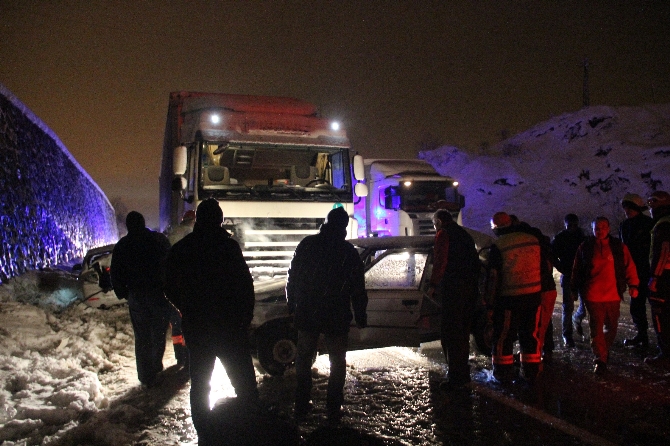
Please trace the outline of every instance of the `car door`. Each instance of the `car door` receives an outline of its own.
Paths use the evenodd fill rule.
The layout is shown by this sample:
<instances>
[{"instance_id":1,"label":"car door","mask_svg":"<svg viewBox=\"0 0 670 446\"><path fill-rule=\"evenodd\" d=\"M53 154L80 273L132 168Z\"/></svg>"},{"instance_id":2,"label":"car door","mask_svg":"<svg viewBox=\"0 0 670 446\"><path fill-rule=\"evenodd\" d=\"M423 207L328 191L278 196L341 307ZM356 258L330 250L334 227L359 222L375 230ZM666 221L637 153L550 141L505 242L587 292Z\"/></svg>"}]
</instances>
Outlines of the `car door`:
<instances>
[{"instance_id":1,"label":"car door","mask_svg":"<svg viewBox=\"0 0 670 446\"><path fill-rule=\"evenodd\" d=\"M352 328L350 335L350 348L362 348L396 346L417 346L421 343L422 334L418 327L423 306L423 290L425 286L425 271L431 256L430 251L425 249L379 249L369 253L370 257L366 263L365 283L368 296L368 327L361 330Z\"/></svg>"}]
</instances>

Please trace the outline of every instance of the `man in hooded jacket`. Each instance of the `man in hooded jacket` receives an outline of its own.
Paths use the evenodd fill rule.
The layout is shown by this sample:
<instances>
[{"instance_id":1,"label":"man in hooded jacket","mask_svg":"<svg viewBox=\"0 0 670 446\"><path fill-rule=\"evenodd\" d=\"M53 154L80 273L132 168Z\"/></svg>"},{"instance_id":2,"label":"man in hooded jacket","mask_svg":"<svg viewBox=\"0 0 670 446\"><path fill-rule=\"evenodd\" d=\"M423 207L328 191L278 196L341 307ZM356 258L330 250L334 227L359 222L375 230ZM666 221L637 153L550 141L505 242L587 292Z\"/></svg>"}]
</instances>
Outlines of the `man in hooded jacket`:
<instances>
[{"instance_id":1,"label":"man in hooded jacket","mask_svg":"<svg viewBox=\"0 0 670 446\"><path fill-rule=\"evenodd\" d=\"M192 233L187 235L173 246L168 257L166 295L182 314L182 323L185 340L190 354L190 373L191 383L190 400L193 423L202 445L210 438L209 405L210 381L216 358L221 361L240 401L254 405L258 399L258 393L250 350L247 331L252 320L255 298L252 278L239 245L222 226L223 214L218 202L210 198L200 203L196 211L196 221Z\"/></svg>"},{"instance_id":2,"label":"man in hooded jacket","mask_svg":"<svg viewBox=\"0 0 670 446\"><path fill-rule=\"evenodd\" d=\"M121 238L115 246L112 254L111 271L111 279L115 293L119 299L127 299L132 324L135 337L135 349L138 378L144 387L152 387L160 383L159 374L163 369L162 361L165 349L165 340L172 308L163 293L165 260L170 246L168 240L163 234L152 231L145 227L145 220L142 214L132 210L126 218L127 235Z\"/></svg>"},{"instance_id":3,"label":"man in hooded jacket","mask_svg":"<svg viewBox=\"0 0 670 446\"><path fill-rule=\"evenodd\" d=\"M337 423L341 417L341 406L344 400L343 391L346 374L346 356L349 327L353 318L360 329L367 325L367 294L365 289L364 266L354 246L345 240L349 216L343 208L338 207L330 211L318 234L305 237L296 248L288 273L286 293L290 313L294 315L294 322L298 332L296 367L297 387L295 397L295 414L297 419L303 418L310 410L311 389L312 385L311 366L315 355L320 334L324 334L330 361L330 373L327 391L326 409L329 421Z\"/></svg>"}]
</instances>

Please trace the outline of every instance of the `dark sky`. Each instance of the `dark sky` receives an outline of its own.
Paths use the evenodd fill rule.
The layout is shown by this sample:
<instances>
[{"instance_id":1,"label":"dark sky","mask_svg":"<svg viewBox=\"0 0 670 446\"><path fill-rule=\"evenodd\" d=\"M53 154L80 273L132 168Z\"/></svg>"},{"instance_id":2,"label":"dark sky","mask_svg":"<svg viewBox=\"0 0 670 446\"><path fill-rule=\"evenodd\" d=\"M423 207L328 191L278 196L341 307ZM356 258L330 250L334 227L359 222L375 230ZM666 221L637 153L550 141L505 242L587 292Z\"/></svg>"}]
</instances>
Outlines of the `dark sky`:
<instances>
[{"instance_id":1,"label":"dark sky","mask_svg":"<svg viewBox=\"0 0 670 446\"><path fill-rule=\"evenodd\" d=\"M577 110L582 106L583 60L588 56L591 104L619 106L670 102L670 1L521 0L367 1L262 1L148 0L144 1L0 0L0 81L53 130L111 200L120 197L128 207L146 214L149 226L157 225L158 172L169 91L185 90L298 97L316 103L325 117L341 119L355 148L366 157L415 158L422 142L433 141L475 151L484 143L496 144L504 133L511 136L553 116Z\"/></svg>"}]
</instances>

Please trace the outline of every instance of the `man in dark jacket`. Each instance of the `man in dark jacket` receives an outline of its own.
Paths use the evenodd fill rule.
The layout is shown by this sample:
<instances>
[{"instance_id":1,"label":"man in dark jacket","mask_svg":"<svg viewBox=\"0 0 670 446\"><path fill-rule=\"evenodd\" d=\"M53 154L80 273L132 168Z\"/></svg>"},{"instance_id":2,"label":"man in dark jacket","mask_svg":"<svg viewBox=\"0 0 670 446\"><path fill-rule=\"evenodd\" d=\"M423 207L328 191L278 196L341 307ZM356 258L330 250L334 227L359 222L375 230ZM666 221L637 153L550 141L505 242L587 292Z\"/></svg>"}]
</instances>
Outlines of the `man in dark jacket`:
<instances>
[{"instance_id":1,"label":"man in dark jacket","mask_svg":"<svg viewBox=\"0 0 670 446\"><path fill-rule=\"evenodd\" d=\"M297 419L305 418L310 409L311 390L312 384L311 367L316 351L319 334L324 333L330 361L330 375L328 385L326 407L329 421L336 423L341 419L341 406L344 400L343 391L346 375L346 356L349 327L353 317L359 329L367 325L367 294L365 289L364 266L355 248L345 240L349 217L343 208L338 207L330 211L319 233L305 238L297 246L289 268L286 290L289 312L294 315L295 326L298 330L296 369L297 385L295 399L295 414ZM354 314L352 318L352 305Z\"/></svg>"},{"instance_id":2,"label":"man in dark jacket","mask_svg":"<svg viewBox=\"0 0 670 446\"><path fill-rule=\"evenodd\" d=\"M565 229L556 234L554 238L551 242L552 251L555 261L554 267L561 273L560 281L563 295L562 302L562 335L565 346L571 348L575 346L573 335L573 327L577 327L579 336L583 336L581 323L585 313L582 302L580 300L580 310L576 315L578 320L573 324L574 301L572 297L570 280L575 256L579 247L586 237L579 225L579 220L577 215L571 213L566 215L564 219Z\"/></svg>"},{"instance_id":3,"label":"man in dark jacket","mask_svg":"<svg viewBox=\"0 0 670 446\"><path fill-rule=\"evenodd\" d=\"M428 293L432 296L435 289L441 300L442 309L441 322L441 343L448 366L447 381L440 383L440 390L452 390L461 388L471 381L468 362L469 356L469 339L474 308L478 295L478 279L481 266L473 237L454 221L448 210L439 210L432 216L436 232L433 261L433 269Z\"/></svg>"},{"instance_id":4,"label":"man in dark jacket","mask_svg":"<svg viewBox=\"0 0 670 446\"><path fill-rule=\"evenodd\" d=\"M131 211L126 218L127 235L121 238L115 246L112 254L111 277L115 293L119 299L127 299L135 338L135 352L138 377L143 386L152 387L159 383L158 375L163 369L162 361L165 349L165 341L172 307L163 294L165 260L170 246L167 238L162 234L152 231L145 227L144 217L139 212Z\"/></svg>"},{"instance_id":5,"label":"man in dark jacket","mask_svg":"<svg viewBox=\"0 0 670 446\"><path fill-rule=\"evenodd\" d=\"M209 403L210 381L216 358L221 361L240 401L247 403L256 403L258 396L254 369L250 354L247 330L253 317L254 301L253 280L238 244L222 226L223 214L218 202L210 198L200 203L196 211L196 222L192 233L187 235L173 246L168 257L166 294L168 298L181 312L184 337L189 350L191 387L190 400L193 423L202 444L210 438L208 421L210 409Z\"/></svg>"},{"instance_id":6,"label":"man in dark jacket","mask_svg":"<svg viewBox=\"0 0 670 446\"><path fill-rule=\"evenodd\" d=\"M649 296L648 283L650 275L649 255L651 242L651 231L654 225L653 219L642 212L646 209L645 201L640 195L628 193L623 198L621 204L627 218L620 224L619 233L621 241L628 247L635 264L640 283L637 298L630 301L630 314L637 331L636 335L632 338L623 340L624 346L633 347L639 346L645 349L649 346L647 313L646 302Z\"/></svg>"}]
</instances>

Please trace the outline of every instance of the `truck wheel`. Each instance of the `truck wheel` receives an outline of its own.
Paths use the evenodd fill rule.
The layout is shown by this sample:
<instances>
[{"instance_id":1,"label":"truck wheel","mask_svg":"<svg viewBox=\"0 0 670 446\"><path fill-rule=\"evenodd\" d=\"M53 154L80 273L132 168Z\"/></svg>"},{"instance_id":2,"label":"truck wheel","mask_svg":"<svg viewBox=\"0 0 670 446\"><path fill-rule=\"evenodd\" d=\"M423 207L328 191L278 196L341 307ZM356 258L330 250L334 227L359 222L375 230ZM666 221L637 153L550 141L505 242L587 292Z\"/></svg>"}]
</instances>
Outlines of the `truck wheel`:
<instances>
[{"instance_id":1,"label":"truck wheel","mask_svg":"<svg viewBox=\"0 0 670 446\"><path fill-rule=\"evenodd\" d=\"M491 335L492 337L492 327L487 324L486 310L482 309L477 311L473 320L472 335L474 342L474 346L478 354L487 356L491 356L492 352Z\"/></svg>"},{"instance_id":2,"label":"truck wheel","mask_svg":"<svg viewBox=\"0 0 670 446\"><path fill-rule=\"evenodd\" d=\"M285 323L273 324L264 328L258 337L257 346L258 360L262 368L269 374L275 376L281 376L287 368L291 367L294 363L297 355L296 338L295 332L289 324Z\"/></svg>"}]
</instances>

